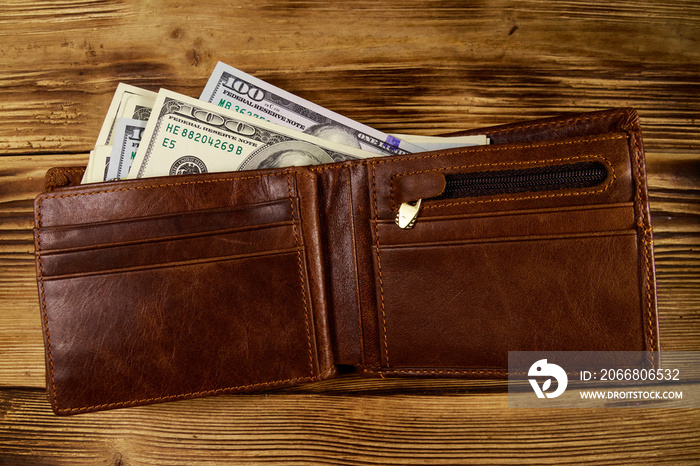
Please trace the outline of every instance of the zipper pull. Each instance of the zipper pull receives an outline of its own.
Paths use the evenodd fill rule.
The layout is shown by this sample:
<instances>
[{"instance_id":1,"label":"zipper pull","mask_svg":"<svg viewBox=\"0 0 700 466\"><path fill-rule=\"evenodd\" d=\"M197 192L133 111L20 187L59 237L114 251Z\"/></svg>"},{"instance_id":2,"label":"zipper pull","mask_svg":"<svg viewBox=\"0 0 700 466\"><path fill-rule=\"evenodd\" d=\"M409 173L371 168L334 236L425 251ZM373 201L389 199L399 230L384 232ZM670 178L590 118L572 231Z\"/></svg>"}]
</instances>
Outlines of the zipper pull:
<instances>
[{"instance_id":1,"label":"zipper pull","mask_svg":"<svg viewBox=\"0 0 700 466\"><path fill-rule=\"evenodd\" d=\"M395 221L398 226L403 229L411 229L414 225L417 219L419 211L422 201L422 199L418 199L417 201L407 202L402 203L399 208L397 214Z\"/></svg>"}]
</instances>

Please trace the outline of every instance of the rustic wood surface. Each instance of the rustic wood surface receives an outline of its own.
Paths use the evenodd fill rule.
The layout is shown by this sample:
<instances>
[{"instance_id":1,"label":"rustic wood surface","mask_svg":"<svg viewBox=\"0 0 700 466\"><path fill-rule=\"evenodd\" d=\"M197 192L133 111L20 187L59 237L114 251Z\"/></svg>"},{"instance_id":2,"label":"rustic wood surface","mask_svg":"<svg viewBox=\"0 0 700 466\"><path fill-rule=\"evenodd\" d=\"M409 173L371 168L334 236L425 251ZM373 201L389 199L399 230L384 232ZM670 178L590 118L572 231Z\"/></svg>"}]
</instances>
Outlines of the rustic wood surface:
<instances>
[{"instance_id":1,"label":"rustic wood surface","mask_svg":"<svg viewBox=\"0 0 700 466\"><path fill-rule=\"evenodd\" d=\"M688 463L700 461L700 410L660 409L509 410L503 381L362 380L352 375L306 387L250 396L225 396L63 418L52 415L44 393L43 348L33 262L32 200L41 190L46 168L85 164L118 81L156 90L161 86L197 97L218 59L341 113L385 131L430 134L573 112L627 106L638 108L645 137L658 284L661 343L664 350L700 350L700 3L687 1L488 1L472 2L421 0L400 2L222 1L53 0L0 2L0 464L175 464L277 461L303 463L572 463Z\"/></svg>"}]
</instances>

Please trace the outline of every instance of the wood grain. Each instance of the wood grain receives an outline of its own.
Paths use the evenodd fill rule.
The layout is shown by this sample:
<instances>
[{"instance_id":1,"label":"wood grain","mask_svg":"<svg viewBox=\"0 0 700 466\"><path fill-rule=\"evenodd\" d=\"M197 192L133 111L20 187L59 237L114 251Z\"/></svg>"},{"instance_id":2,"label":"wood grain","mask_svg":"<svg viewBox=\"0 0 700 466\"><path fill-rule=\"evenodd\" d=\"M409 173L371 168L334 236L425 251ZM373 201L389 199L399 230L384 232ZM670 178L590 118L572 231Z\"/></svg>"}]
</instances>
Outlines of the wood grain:
<instances>
[{"instance_id":1,"label":"wood grain","mask_svg":"<svg viewBox=\"0 0 700 466\"><path fill-rule=\"evenodd\" d=\"M0 55L3 61L0 133L0 152L16 154L88 151L93 145L111 96L120 81L156 90L162 86L197 97L218 59L381 130L398 129L420 133L457 130L573 111L632 105L647 119L645 132L677 150L699 147L700 133L692 131L700 104L698 3L665 1L639 3L632 1L607 2L604 7L595 2L503 1L470 3L416 0L405 2L242 1L223 9L217 0L162 2L64 0L55 2L0 3Z\"/></svg>"},{"instance_id":2,"label":"wood grain","mask_svg":"<svg viewBox=\"0 0 700 466\"><path fill-rule=\"evenodd\" d=\"M256 463L275 461L298 464L403 464L453 464L457 463L538 464L634 464L689 463L697 459L697 439L700 434L700 411L689 409L653 409L507 410L507 393L466 392L456 396L416 395L369 396L325 395L315 394L226 396L82 415L67 418L53 416L40 393L24 390L0 391L0 456L10 464L139 464Z\"/></svg>"},{"instance_id":3,"label":"wood grain","mask_svg":"<svg viewBox=\"0 0 700 466\"><path fill-rule=\"evenodd\" d=\"M218 397L63 418L53 416L42 391L44 376L43 349L33 258L32 205L49 167L84 165L118 81L153 89L164 87L197 97L219 59L308 99L381 130L432 134L580 111L632 105L640 112L646 152L653 226L662 349L700 351L700 47L700 3L693 1L660 0L641 3L628 0L598 2L409 0L404 2L280 0L211 1L61 0L49 2L13 0L0 4L0 464L147 464L255 462L326 463L573 463L684 464L700 459L698 410L508 410L503 381L366 380L353 376L263 395Z\"/></svg>"}]
</instances>

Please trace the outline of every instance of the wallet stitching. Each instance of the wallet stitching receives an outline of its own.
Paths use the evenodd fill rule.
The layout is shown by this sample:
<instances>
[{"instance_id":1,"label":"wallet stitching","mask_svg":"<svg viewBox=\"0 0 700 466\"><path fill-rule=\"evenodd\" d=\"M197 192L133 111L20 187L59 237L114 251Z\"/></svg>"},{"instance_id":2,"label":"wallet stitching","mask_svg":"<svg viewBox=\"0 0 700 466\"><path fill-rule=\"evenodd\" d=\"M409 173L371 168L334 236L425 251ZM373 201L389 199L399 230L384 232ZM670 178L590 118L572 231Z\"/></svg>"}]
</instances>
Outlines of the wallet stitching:
<instances>
[{"instance_id":1,"label":"wallet stitching","mask_svg":"<svg viewBox=\"0 0 700 466\"><path fill-rule=\"evenodd\" d=\"M654 339L655 329L653 318L651 281L652 279L651 262L649 258L651 254L652 242L651 237L652 233L651 228L646 226L646 213L645 204L642 198L642 188L641 169L642 165L641 158L641 153L635 133L630 133L631 145L635 155L635 161L637 168L635 175L637 187L636 192L637 203L641 218L638 225L642 230L644 245L643 251L646 273L646 289L647 325L647 345L650 351L655 349Z\"/></svg>"},{"instance_id":2,"label":"wallet stitching","mask_svg":"<svg viewBox=\"0 0 700 466\"><path fill-rule=\"evenodd\" d=\"M269 173L242 177L232 176L214 179L176 182L158 184L150 185L119 188L108 190L98 190L78 193L62 194L58 194L44 197L39 200L39 206L45 199L64 198L95 194L126 191L142 189L158 188L163 187L188 185L195 184L201 184L252 179L274 176L282 176L286 174L294 173L305 176L311 179L315 179L312 175L294 170L285 170L284 172L278 173Z\"/></svg>"},{"instance_id":3,"label":"wallet stitching","mask_svg":"<svg viewBox=\"0 0 700 466\"><path fill-rule=\"evenodd\" d=\"M375 223L375 235L377 246L376 251L378 274L380 289L380 303L382 314L383 337L386 361L386 365L389 366L389 357L386 326L386 317L381 266L381 262L379 250L380 241L379 240L379 231L376 221ZM377 203L375 169L375 163L371 163L372 171L372 188L375 220L377 217L378 207Z\"/></svg>"},{"instance_id":4,"label":"wallet stitching","mask_svg":"<svg viewBox=\"0 0 700 466\"><path fill-rule=\"evenodd\" d=\"M40 199L37 206L37 260L39 268L39 281L41 290L44 325L48 350L49 368L51 384L52 403L58 413L76 413L104 408L121 407L141 403L172 400L194 396L209 395L232 390L277 384L294 381L309 381L318 380L331 371L333 367L318 375L313 376L313 357L310 333L308 323L308 309L303 278L303 272L300 247L295 227L295 238L299 260L300 273L309 345L310 362L312 377L301 377L251 384L166 396L112 403L76 408L59 408L57 394L47 313L44 286L43 270L41 260L41 210L42 202L47 199L72 197L84 195L168 186L217 182L287 175L290 202L292 210L292 219L294 215L293 206L293 200L290 177L291 173L296 173L314 179L312 175L294 170L287 170L282 173L274 173L243 177L233 177L208 180L190 181L174 183L166 183L158 185L141 186L108 190L102 190L80 193L47 196Z\"/></svg>"},{"instance_id":5,"label":"wallet stitching","mask_svg":"<svg viewBox=\"0 0 700 466\"><path fill-rule=\"evenodd\" d=\"M626 110L624 110L619 112L610 114L588 117L577 117L561 121L538 123L519 125L509 128L490 131L486 134L495 134L511 132L515 131L544 126L564 126L570 123L582 121L589 121L607 118L609 119L630 113Z\"/></svg>"},{"instance_id":6,"label":"wallet stitching","mask_svg":"<svg viewBox=\"0 0 700 466\"><path fill-rule=\"evenodd\" d=\"M402 157L394 156L390 158L375 158L367 159L352 163L346 163L348 167L352 166L365 165L369 163L378 164L408 161L440 157L445 156L483 152L489 152L520 149L557 146L607 140L626 139L627 135L614 134L614 135L601 136L593 138L581 138L568 141L563 141L551 143L510 143L520 145L517 147L503 147L509 144L500 144L485 146L476 146L464 147L451 152L446 152L428 153L428 155L422 155L406 156ZM308 167L309 171L318 171L337 170L342 167L329 167L321 165Z\"/></svg>"},{"instance_id":7,"label":"wallet stitching","mask_svg":"<svg viewBox=\"0 0 700 466\"><path fill-rule=\"evenodd\" d=\"M423 205L424 209L445 207L457 205L519 200L560 197L598 193L604 192L615 182L616 178L615 171L611 163L606 157L592 155L590 156L576 156L572 157L537 161L507 162L474 164L416 171L392 176L392 180L390 184L390 196L393 202L394 197L393 192L393 179L425 172L438 172L446 170L487 166L528 164L535 165L539 165L554 162L582 159L594 159L605 160L611 172L611 178L607 184L602 188L597 190L588 190L573 192L517 197L482 199L480 200L456 201L448 203L430 204ZM396 209L396 205L392 205L392 209Z\"/></svg>"},{"instance_id":8,"label":"wallet stitching","mask_svg":"<svg viewBox=\"0 0 700 466\"><path fill-rule=\"evenodd\" d=\"M296 222L294 219L294 209L293 194L291 182L291 174L289 171L287 175L287 180L292 220L293 230L297 249L297 253L303 304L304 306L305 324L307 335L309 354L309 361L312 377L314 373L313 356L309 320L307 300L306 296L303 270L301 250L297 232Z\"/></svg>"},{"instance_id":9,"label":"wallet stitching","mask_svg":"<svg viewBox=\"0 0 700 466\"><path fill-rule=\"evenodd\" d=\"M42 300L41 304L43 316L43 321L48 350L49 370L51 382L51 391L54 404L57 406L56 388L54 372L54 366L52 356L52 351L47 310L46 309L46 304L43 271L40 252L41 251L40 234L40 230L37 228L37 260L39 268L39 273L40 277L39 281L41 292L41 296ZM40 226L41 220L41 204L40 202L37 211L38 223Z\"/></svg>"},{"instance_id":10,"label":"wallet stitching","mask_svg":"<svg viewBox=\"0 0 700 466\"><path fill-rule=\"evenodd\" d=\"M507 374L507 369L496 369L492 370L470 369L456 370L450 369L441 370L437 369L417 369L413 370L409 369L396 369L374 368L361 368L362 371L371 373L375 373L381 376L384 373L393 373L406 374L410 373L415 374Z\"/></svg>"}]
</instances>

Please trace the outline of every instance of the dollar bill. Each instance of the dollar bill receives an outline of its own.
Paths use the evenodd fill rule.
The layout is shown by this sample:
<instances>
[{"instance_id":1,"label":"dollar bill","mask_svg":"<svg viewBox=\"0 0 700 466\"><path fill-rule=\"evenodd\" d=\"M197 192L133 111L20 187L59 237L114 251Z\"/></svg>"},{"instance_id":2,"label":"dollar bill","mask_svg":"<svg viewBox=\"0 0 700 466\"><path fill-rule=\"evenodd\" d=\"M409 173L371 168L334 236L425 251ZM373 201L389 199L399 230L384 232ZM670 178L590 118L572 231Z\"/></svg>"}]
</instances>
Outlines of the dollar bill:
<instances>
[{"instance_id":1,"label":"dollar bill","mask_svg":"<svg viewBox=\"0 0 700 466\"><path fill-rule=\"evenodd\" d=\"M90 158L83 177L80 184L82 184L106 181L107 179L107 167L109 163L112 147L103 145L101 146L97 146L90 154Z\"/></svg>"},{"instance_id":2,"label":"dollar bill","mask_svg":"<svg viewBox=\"0 0 700 466\"><path fill-rule=\"evenodd\" d=\"M153 92L123 83L119 83L114 95L96 142L96 146L110 145L113 138L117 119L125 117L135 119L144 120L148 120L153 103L157 94Z\"/></svg>"},{"instance_id":3,"label":"dollar bill","mask_svg":"<svg viewBox=\"0 0 700 466\"><path fill-rule=\"evenodd\" d=\"M146 126L146 121L128 118L118 118L116 125L112 149L109 160L106 178L108 180L120 180L126 178L142 138L143 133Z\"/></svg>"},{"instance_id":4,"label":"dollar bill","mask_svg":"<svg viewBox=\"0 0 700 466\"><path fill-rule=\"evenodd\" d=\"M129 179L145 177L225 171L246 170L326 163L371 157L375 154L329 141L265 121L167 90L161 89L153 106L152 115L145 128L140 145L128 175Z\"/></svg>"},{"instance_id":5,"label":"dollar bill","mask_svg":"<svg viewBox=\"0 0 700 466\"><path fill-rule=\"evenodd\" d=\"M81 183L104 181L99 179L104 155L108 161L112 148L112 142L118 118L127 117L140 120L148 120L153 103L157 94L153 92L123 83L119 83L116 90L98 136L95 147L90 153L89 159L84 176ZM100 160L95 160L96 155L100 155Z\"/></svg>"},{"instance_id":6,"label":"dollar bill","mask_svg":"<svg viewBox=\"0 0 700 466\"><path fill-rule=\"evenodd\" d=\"M391 155L421 152L425 149L352 120L276 87L219 61L199 99L241 114L264 120L327 140L381 155Z\"/></svg>"},{"instance_id":7,"label":"dollar bill","mask_svg":"<svg viewBox=\"0 0 700 466\"><path fill-rule=\"evenodd\" d=\"M454 148L481 145L486 145L490 143L489 138L485 135L456 136L452 137L432 136L426 136L403 134L393 133L392 135L402 140L419 145L427 151L440 150Z\"/></svg>"}]
</instances>

